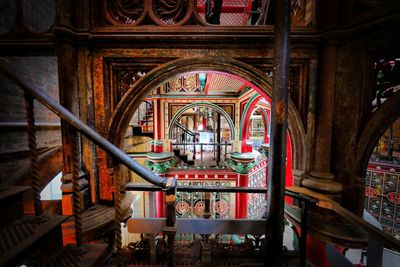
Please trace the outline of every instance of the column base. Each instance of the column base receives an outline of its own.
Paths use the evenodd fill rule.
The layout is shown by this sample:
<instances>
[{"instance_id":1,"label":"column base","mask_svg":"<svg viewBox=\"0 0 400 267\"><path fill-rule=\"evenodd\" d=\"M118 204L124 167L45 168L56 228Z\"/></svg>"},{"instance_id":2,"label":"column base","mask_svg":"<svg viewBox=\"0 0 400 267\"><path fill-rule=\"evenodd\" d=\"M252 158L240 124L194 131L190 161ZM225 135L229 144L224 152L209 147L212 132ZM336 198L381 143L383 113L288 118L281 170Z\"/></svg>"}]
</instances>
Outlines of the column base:
<instances>
[{"instance_id":1,"label":"column base","mask_svg":"<svg viewBox=\"0 0 400 267\"><path fill-rule=\"evenodd\" d=\"M303 170L293 169L293 185L296 186L300 186L301 184L302 179L304 179L305 175L304 177L305 171Z\"/></svg>"},{"instance_id":2,"label":"column base","mask_svg":"<svg viewBox=\"0 0 400 267\"><path fill-rule=\"evenodd\" d=\"M304 178L302 179L301 184L305 187L311 190L331 196L335 198L339 197L340 199L340 195L343 190L343 186L341 183L334 181L335 176L331 173L327 172L312 171L307 174L304 174Z\"/></svg>"}]
</instances>

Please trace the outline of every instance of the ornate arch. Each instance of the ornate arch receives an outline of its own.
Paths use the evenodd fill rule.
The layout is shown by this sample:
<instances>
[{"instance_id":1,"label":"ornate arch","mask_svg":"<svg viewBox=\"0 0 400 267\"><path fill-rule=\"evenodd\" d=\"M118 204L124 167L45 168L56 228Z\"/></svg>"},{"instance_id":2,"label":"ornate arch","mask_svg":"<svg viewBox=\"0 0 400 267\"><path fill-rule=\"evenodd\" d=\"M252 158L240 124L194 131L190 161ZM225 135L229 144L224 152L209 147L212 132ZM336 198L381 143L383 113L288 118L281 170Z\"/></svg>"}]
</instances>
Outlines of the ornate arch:
<instances>
[{"instance_id":1,"label":"ornate arch","mask_svg":"<svg viewBox=\"0 0 400 267\"><path fill-rule=\"evenodd\" d=\"M172 127L181 114L182 114L187 110L193 107L198 106L204 106L209 107L219 112L226 118L231 130L231 136L234 141L235 137L235 133L234 124L232 120L229 115L229 114L225 113L227 112L217 105L209 102L196 102L187 105L182 108L172 117L168 127L168 138L172 139Z\"/></svg>"},{"instance_id":2,"label":"ornate arch","mask_svg":"<svg viewBox=\"0 0 400 267\"><path fill-rule=\"evenodd\" d=\"M270 98L272 93L272 87L270 78L260 70L248 64L231 58L219 57L199 57L195 58L182 58L170 61L153 69L140 79L126 92L114 111L109 124L108 139L113 143L119 147L123 147L124 135L129 124L129 122L134 112L147 94L172 77L184 73L194 71L213 71L233 75L237 78L247 83L259 93L263 96ZM293 143L295 169L304 169L305 155L305 134L304 127L299 115L292 102L289 100L288 117L289 132L294 135L292 137Z\"/></svg>"},{"instance_id":3,"label":"ornate arch","mask_svg":"<svg viewBox=\"0 0 400 267\"><path fill-rule=\"evenodd\" d=\"M243 112L240 121L240 125L239 130L240 128L239 136L239 140L243 140L243 138L246 138L249 125L248 126L248 121L254 108L255 108L257 103L262 97L260 94L257 93L253 95L246 104L243 110Z\"/></svg>"},{"instance_id":4,"label":"ornate arch","mask_svg":"<svg viewBox=\"0 0 400 267\"><path fill-rule=\"evenodd\" d=\"M400 116L400 90L382 104L373 114L371 118L366 125L360 136L357 147L356 170L358 177L364 177L366 172L369 160L373 150L377 144L379 140L384 133Z\"/></svg>"},{"instance_id":5,"label":"ornate arch","mask_svg":"<svg viewBox=\"0 0 400 267\"><path fill-rule=\"evenodd\" d=\"M270 126L269 126L270 121L269 114L264 108L260 107L257 109L261 111L261 115L263 119L265 131L264 142L266 143L268 141L268 137Z\"/></svg>"}]
</instances>

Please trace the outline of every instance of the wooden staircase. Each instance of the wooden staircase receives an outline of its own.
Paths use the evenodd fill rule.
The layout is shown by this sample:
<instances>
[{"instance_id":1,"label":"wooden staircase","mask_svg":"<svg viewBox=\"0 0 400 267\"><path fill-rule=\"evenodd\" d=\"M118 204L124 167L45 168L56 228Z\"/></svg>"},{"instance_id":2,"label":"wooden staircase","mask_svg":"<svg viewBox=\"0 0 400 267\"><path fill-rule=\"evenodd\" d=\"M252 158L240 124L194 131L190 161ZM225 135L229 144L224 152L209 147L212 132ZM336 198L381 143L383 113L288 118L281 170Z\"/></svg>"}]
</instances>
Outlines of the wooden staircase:
<instances>
[{"instance_id":1,"label":"wooden staircase","mask_svg":"<svg viewBox=\"0 0 400 267\"><path fill-rule=\"evenodd\" d=\"M107 244L85 244L78 248L74 245L70 245L63 247L61 225L68 218L63 216L51 215L29 216L24 215L23 200L23 194L29 192L30 187L24 186L13 186L0 189L0 266L19 266L23 265L32 266L98 266L107 248Z\"/></svg>"}]
</instances>

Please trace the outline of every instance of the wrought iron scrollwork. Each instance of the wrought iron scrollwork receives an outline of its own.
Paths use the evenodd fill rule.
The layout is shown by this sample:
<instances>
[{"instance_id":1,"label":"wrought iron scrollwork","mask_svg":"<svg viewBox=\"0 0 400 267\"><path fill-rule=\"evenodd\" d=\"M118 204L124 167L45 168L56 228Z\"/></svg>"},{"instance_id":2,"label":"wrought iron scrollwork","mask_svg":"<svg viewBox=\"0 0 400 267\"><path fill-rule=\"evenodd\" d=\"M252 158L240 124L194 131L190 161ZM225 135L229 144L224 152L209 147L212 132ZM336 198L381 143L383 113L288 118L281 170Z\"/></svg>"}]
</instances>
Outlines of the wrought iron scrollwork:
<instances>
[{"instance_id":1,"label":"wrought iron scrollwork","mask_svg":"<svg viewBox=\"0 0 400 267\"><path fill-rule=\"evenodd\" d=\"M106 17L109 22L114 25L126 25L131 26L139 24L142 21L146 14L145 1L141 0L109 0L105 2L106 4L105 11L106 9Z\"/></svg>"},{"instance_id":2,"label":"wrought iron scrollwork","mask_svg":"<svg viewBox=\"0 0 400 267\"><path fill-rule=\"evenodd\" d=\"M154 0L153 2L152 9L149 13L152 18L157 24L166 26L169 25L182 25L187 22L191 15L193 11L193 0Z\"/></svg>"},{"instance_id":3,"label":"wrought iron scrollwork","mask_svg":"<svg viewBox=\"0 0 400 267\"><path fill-rule=\"evenodd\" d=\"M118 0L105 0L105 15L107 20L113 25L126 26L135 26L142 23L146 25L149 21L146 17L147 14L153 23L162 26L176 26L185 24L189 20L192 15L194 7L194 0Z\"/></svg>"}]
</instances>

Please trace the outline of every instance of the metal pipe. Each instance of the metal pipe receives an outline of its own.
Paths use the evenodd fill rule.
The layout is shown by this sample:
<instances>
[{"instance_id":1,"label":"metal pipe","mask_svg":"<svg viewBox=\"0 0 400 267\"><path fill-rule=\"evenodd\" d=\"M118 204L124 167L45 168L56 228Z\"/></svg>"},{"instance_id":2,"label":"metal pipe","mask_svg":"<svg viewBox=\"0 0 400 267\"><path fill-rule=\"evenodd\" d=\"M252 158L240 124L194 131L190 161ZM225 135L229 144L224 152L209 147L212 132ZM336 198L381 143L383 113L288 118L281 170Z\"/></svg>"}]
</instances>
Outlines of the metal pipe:
<instances>
[{"instance_id":1,"label":"metal pipe","mask_svg":"<svg viewBox=\"0 0 400 267\"><path fill-rule=\"evenodd\" d=\"M24 91L29 93L40 102L58 116L63 119L69 124L97 145L104 150L116 160L124 165L129 169L133 171L147 181L162 188L166 188L166 178L159 177L142 166L132 159L117 147L111 143L91 128L82 122L70 112L41 90L39 86L25 82L20 79L13 73L7 69L4 65L0 64L0 72L3 74L17 85Z\"/></svg>"},{"instance_id":2,"label":"metal pipe","mask_svg":"<svg viewBox=\"0 0 400 267\"><path fill-rule=\"evenodd\" d=\"M216 161L217 167L220 163L221 159L221 113L217 113L217 132L216 143L218 144L217 147L217 154Z\"/></svg>"},{"instance_id":3,"label":"metal pipe","mask_svg":"<svg viewBox=\"0 0 400 267\"><path fill-rule=\"evenodd\" d=\"M0 128L27 128L28 126L28 124L24 122L0 122ZM45 128L57 128L61 127L61 123L59 122L35 122L34 125L37 129L38 127Z\"/></svg>"},{"instance_id":4,"label":"metal pipe","mask_svg":"<svg viewBox=\"0 0 400 267\"><path fill-rule=\"evenodd\" d=\"M267 208L266 231L266 252L264 266L281 266L282 249L284 225L283 221L284 217L284 203L285 181L286 159L287 109L288 111L288 86L290 53L290 22L291 0L276 1L274 36L273 84L271 112L271 145L269 169L269 182L268 186L267 199L268 204Z\"/></svg>"},{"instance_id":5,"label":"metal pipe","mask_svg":"<svg viewBox=\"0 0 400 267\"><path fill-rule=\"evenodd\" d=\"M301 228L300 247L300 253L299 266L301 267L305 267L306 265L306 255L307 243L306 245L307 239L307 231L308 211L308 201L302 201L301 220Z\"/></svg>"},{"instance_id":6,"label":"metal pipe","mask_svg":"<svg viewBox=\"0 0 400 267\"><path fill-rule=\"evenodd\" d=\"M166 220L165 225L164 232L167 236L168 240L167 263L167 267L175 267L176 265L175 261L174 248L174 243L176 231L176 193L177 181L173 178L168 178L168 188L170 188L166 190Z\"/></svg>"}]
</instances>

